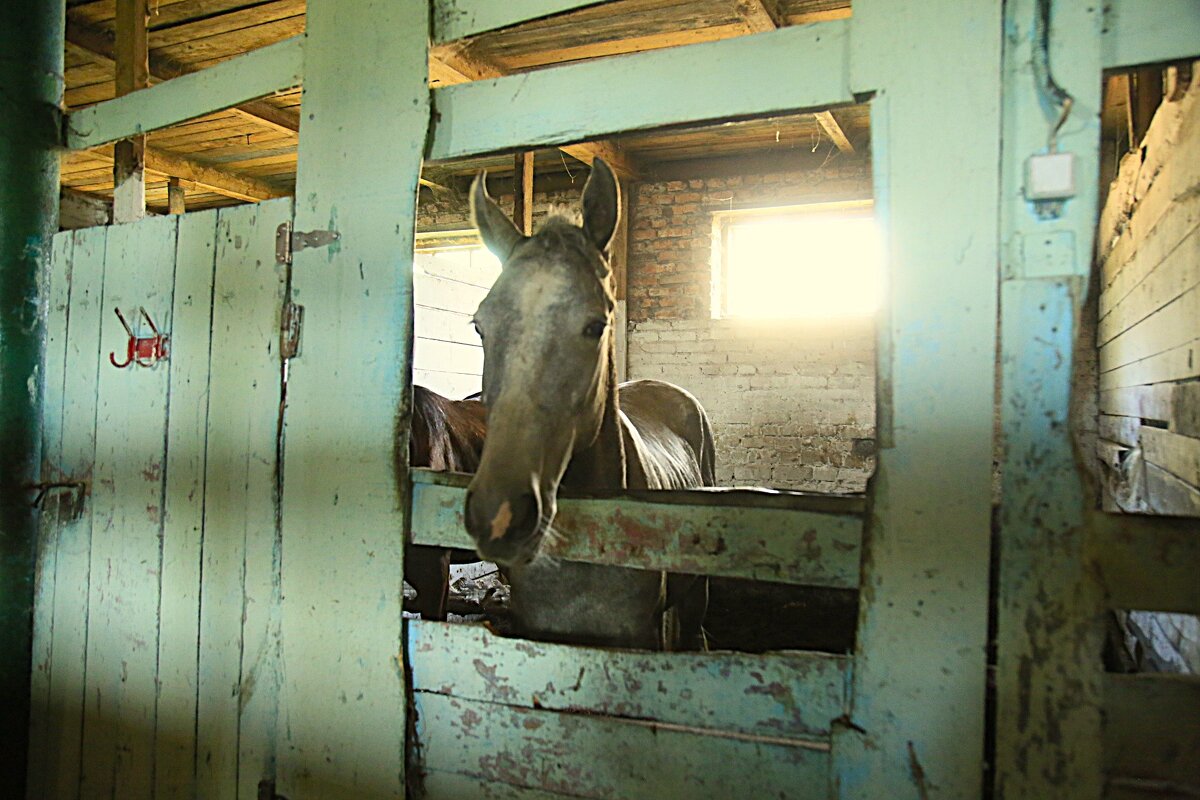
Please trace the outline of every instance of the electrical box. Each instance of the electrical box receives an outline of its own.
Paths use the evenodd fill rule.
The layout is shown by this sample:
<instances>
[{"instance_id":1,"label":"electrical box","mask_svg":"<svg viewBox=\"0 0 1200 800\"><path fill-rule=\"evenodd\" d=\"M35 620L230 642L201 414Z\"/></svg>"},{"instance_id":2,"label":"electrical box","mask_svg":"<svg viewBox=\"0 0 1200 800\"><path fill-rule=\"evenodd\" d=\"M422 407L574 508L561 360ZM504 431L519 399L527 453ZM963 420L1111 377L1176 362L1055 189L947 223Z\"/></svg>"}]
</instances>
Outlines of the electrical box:
<instances>
[{"instance_id":1,"label":"electrical box","mask_svg":"<svg viewBox=\"0 0 1200 800\"><path fill-rule=\"evenodd\" d=\"M1032 201L1065 200L1076 194L1074 166L1075 157L1073 153L1048 153L1031 156L1026 163L1026 176L1024 193L1027 200Z\"/></svg>"}]
</instances>

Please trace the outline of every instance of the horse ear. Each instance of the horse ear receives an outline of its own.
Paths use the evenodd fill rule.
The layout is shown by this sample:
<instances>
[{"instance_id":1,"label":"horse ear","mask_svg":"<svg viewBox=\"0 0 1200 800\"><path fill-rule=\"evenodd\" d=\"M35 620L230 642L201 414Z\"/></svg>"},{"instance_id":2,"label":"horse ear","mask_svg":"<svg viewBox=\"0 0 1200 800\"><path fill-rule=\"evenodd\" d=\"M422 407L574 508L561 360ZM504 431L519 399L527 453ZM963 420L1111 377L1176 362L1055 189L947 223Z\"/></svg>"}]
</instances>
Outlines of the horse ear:
<instances>
[{"instance_id":1,"label":"horse ear","mask_svg":"<svg viewBox=\"0 0 1200 800\"><path fill-rule=\"evenodd\" d=\"M485 185L486 171L481 171L474 180L470 194L470 208L472 221L478 231L485 246L504 264L515 248L525 237L517 228L514 223L488 194Z\"/></svg>"},{"instance_id":2,"label":"horse ear","mask_svg":"<svg viewBox=\"0 0 1200 800\"><path fill-rule=\"evenodd\" d=\"M616 228L619 212L619 189L616 178L609 166L600 158L595 158L592 165L592 170L582 194L583 230L600 251L606 250Z\"/></svg>"}]
</instances>

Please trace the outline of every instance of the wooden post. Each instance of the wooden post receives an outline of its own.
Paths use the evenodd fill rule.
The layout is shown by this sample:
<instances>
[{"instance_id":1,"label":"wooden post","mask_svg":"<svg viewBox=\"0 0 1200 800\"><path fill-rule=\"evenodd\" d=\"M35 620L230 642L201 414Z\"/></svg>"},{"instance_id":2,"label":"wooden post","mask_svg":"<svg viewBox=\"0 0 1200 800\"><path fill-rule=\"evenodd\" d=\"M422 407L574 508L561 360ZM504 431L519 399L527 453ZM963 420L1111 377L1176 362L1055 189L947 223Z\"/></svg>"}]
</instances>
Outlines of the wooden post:
<instances>
[{"instance_id":1,"label":"wooden post","mask_svg":"<svg viewBox=\"0 0 1200 800\"><path fill-rule=\"evenodd\" d=\"M513 220L526 236L532 235L532 220L534 199L534 155L532 151L517 153L514 159L514 176L513 180L514 202Z\"/></svg>"},{"instance_id":2,"label":"wooden post","mask_svg":"<svg viewBox=\"0 0 1200 800\"><path fill-rule=\"evenodd\" d=\"M39 311L40 271L50 258L51 238L57 226L59 168L57 111L63 98L64 4L35 0L10 0L0 5L0 92L5 108L0 114L0 376L0 522L0 708L0 796L25 797L30 696L31 632L37 518L30 504L35 495L27 486L50 475L39 477L43 381L39 367L44 344L45 314Z\"/></svg>"},{"instance_id":3,"label":"wooden post","mask_svg":"<svg viewBox=\"0 0 1200 800\"><path fill-rule=\"evenodd\" d=\"M401 587L408 484L407 469L396 471L394 452L406 452L411 391L413 233L418 181L429 123L427 0L308 0L306 17L304 109L298 157L296 230L335 230L341 237L331 246L306 248L295 252L290 299L304 306L303 355L289 362L282 506L282 606L283 656L277 793L290 797L400 798L405 795L406 665L402 636ZM346 58L345 42L356 42L355 58ZM381 104L396 113L379 114Z\"/></svg>"},{"instance_id":4,"label":"wooden post","mask_svg":"<svg viewBox=\"0 0 1200 800\"><path fill-rule=\"evenodd\" d=\"M185 213L185 192L180 178L172 176L168 180L168 212L171 214L181 214Z\"/></svg>"},{"instance_id":5,"label":"wooden post","mask_svg":"<svg viewBox=\"0 0 1200 800\"><path fill-rule=\"evenodd\" d=\"M115 94L119 97L149 86L149 66L147 36L148 0L116 0ZM139 136L117 142L114 146L114 201L113 216L116 223L135 221L145 216L145 188L144 169L146 136Z\"/></svg>"},{"instance_id":6,"label":"wooden post","mask_svg":"<svg viewBox=\"0 0 1200 800\"><path fill-rule=\"evenodd\" d=\"M1136 69L1127 76L1128 95L1128 119L1131 150L1140 147L1142 140L1145 136L1155 112L1163 100L1163 71L1155 66Z\"/></svg>"}]
</instances>

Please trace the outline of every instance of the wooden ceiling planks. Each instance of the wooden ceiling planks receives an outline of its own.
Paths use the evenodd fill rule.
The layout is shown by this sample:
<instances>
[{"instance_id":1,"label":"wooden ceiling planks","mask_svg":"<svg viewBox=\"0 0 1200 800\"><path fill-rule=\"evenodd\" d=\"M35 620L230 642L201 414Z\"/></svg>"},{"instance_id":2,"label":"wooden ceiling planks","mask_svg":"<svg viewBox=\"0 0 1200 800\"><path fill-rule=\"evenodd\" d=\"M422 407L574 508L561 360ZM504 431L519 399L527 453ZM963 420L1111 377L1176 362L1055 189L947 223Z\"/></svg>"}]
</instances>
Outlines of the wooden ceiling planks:
<instances>
[{"instance_id":1,"label":"wooden ceiling planks","mask_svg":"<svg viewBox=\"0 0 1200 800\"><path fill-rule=\"evenodd\" d=\"M479 76L457 72L474 61L488 66L487 74L518 72L598 57L656 49L741 36L753 30L756 4L747 8L747 0L619 0L434 48L430 74L435 83L441 68L452 83ZM152 59L189 70L203 68L303 32L305 0L150 0L149 36ZM284 127L233 109L155 133L150 142L163 153L282 187L294 184L297 138ZM635 165L639 160L670 162L699 157L797 151L821 135L812 114L785 118L643 134L615 140ZM73 108L112 98L112 64L77 47L68 47L66 71L68 105ZM849 16L849 0L766 0L771 18L795 25ZM108 34L113 26L115 0L68 2L68 21ZM64 185L103 186L105 158L84 155L73 162L64 159ZM511 172L511 156L437 167L440 175L466 175L485 165L497 173ZM850 141L864 142L869 136L865 112L839 108L836 115ZM579 163L553 149L537 154L538 173L572 171ZM298 120L300 90L255 102ZM166 183L152 175L150 201L166 206ZM609 144L598 143L576 155L587 160ZM214 205L230 201L220 195L195 188Z\"/></svg>"}]
</instances>

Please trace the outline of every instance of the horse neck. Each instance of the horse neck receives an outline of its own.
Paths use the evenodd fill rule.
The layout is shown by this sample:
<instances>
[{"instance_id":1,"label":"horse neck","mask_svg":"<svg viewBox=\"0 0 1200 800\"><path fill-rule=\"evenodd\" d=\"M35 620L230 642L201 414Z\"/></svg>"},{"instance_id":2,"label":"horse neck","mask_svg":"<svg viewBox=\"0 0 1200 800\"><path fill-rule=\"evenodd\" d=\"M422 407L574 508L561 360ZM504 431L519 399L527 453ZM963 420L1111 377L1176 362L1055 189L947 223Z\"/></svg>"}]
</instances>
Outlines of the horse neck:
<instances>
[{"instance_id":1,"label":"horse neck","mask_svg":"<svg viewBox=\"0 0 1200 800\"><path fill-rule=\"evenodd\" d=\"M587 449L574 453L562 481L562 485L576 489L624 489L627 485L627 464L618 397L615 364L615 340L609 343L606 355L607 388L604 394L601 426L596 439Z\"/></svg>"}]
</instances>

